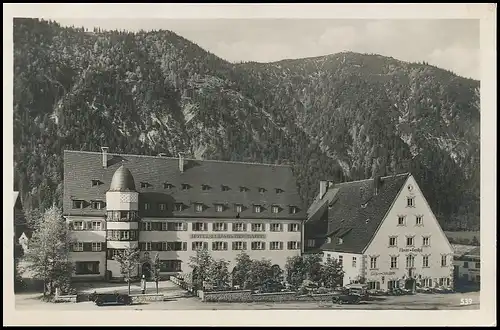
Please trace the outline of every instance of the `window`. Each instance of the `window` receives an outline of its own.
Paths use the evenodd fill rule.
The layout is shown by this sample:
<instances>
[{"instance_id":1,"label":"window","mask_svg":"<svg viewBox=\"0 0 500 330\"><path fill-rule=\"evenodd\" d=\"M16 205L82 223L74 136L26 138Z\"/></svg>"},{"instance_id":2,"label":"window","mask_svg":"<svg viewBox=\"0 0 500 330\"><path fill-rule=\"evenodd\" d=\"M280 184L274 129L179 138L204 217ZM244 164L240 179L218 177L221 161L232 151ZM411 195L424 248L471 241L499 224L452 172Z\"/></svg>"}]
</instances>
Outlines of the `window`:
<instances>
[{"instance_id":1,"label":"window","mask_svg":"<svg viewBox=\"0 0 500 330\"><path fill-rule=\"evenodd\" d=\"M100 274L99 273L99 261L87 261L83 262L75 262L75 274L80 275Z\"/></svg>"},{"instance_id":2,"label":"window","mask_svg":"<svg viewBox=\"0 0 500 330\"><path fill-rule=\"evenodd\" d=\"M400 216L402 215L398 216L398 226L404 226L405 224L405 216Z\"/></svg>"},{"instance_id":3,"label":"window","mask_svg":"<svg viewBox=\"0 0 500 330\"><path fill-rule=\"evenodd\" d=\"M278 188L275 189L275 190L277 194L280 194L284 192L282 189Z\"/></svg>"},{"instance_id":4,"label":"window","mask_svg":"<svg viewBox=\"0 0 500 330\"><path fill-rule=\"evenodd\" d=\"M468 262L464 262L463 264L463 268L467 268L465 269L469 268Z\"/></svg>"},{"instance_id":5,"label":"window","mask_svg":"<svg viewBox=\"0 0 500 330\"><path fill-rule=\"evenodd\" d=\"M162 230L171 231L186 231L187 229L187 224L182 222L164 222L163 225Z\"/></svg>"},{"instance_id":6,"label":"window","mask_svg":"<svg viewBox=\"0 0 500 330\"><path fill-rule=\"evenodd\" d=\"M159 206L159 210L161 211L165 211L166 209L166 204L164 203L160 203Z\"/></svg>"},{"instance_id":7,"label":"window","mask_svg":"<svg viewBox=\"0 0 500 330\"><path fill-rule=\"evenodd\" d=\"M102 223L99 221L93 221L91 224L91 229L94 231L101 231L102 229Z\"/></svg>"},{"instance_id":8,"label":"window","mask_svg":"<svg viewBox=\"0 0 500 330\"><path fill-rule=\"evenodd\" d=\"M407 236L406 239L406 246L414 246L414 237L412 236Z\"/></svg>"},{"instance_id":9,"label":"window","mask_svg":"<svg viewBox=\"0 0 500 330\"><path fill-rule=\"evenodd\" d=\"M294 241L289 241L287 245L288 245L288 250L296 250L300 249L300 242Z\"/></svg>"},{"instance_id":10,"label":"window","mask_svg":"<svg viewBox=\"0 0 500 330\"><path fill-rule=\"evenodd\" d=\"M425 246L429 246L430 244L430 237L423 237L422 241L422 245Z\"/></svg>"},{"instance_id":11,"label":"window","mask_svg":"<svg viewBox=\"0 0 500 330\"><path fill-rule=\"evenodd\" d=\"M415 257L412 255L408 255L406 258L406 268L414 268L414 261Z\"/></svg>"},{"instance_id":12,"label":"window","mask_svg":"<svg viewBox=\"0 0 500 330\"><path fill-rule=\"evenodd\" d=\"M368 290L380 290L380 282L376 281L369 281L371 282L367 282L368 288Z\"/></svg>"},{"instance_id":13,"label":"window","mask_svg":"<svg viewBox=\"0 0 500 330\"><path fill-rule=\"evenodd\" d=\"M398 267L398 257L396 256L391 256L390 263L390 268L393 269L397 269Z\"/></svg>"},{"instance_id":14,"label":"window","mask_svg":"<svg viewBox=\"0 0 500 330\"><path fill-rule=\"evenodd\" d=\"M237 241L232 243L232 250L246 250L247 246L247 243L245 242Z\"/></svg>"},{"instance_id":15,"label":"window","mask_svg":"<svg viewBox=\"0 0 500 330\"><path fill-rule=\"evenodd\" d=\"M264 250L265 248L265 242L260 242L260 241L258 242L252 242L251 245L251 249L254 250Z\"/></svg>"},{"instance_id":16,"label":"window","mask_svg":"<svg viewBox=\"0 0 500 330\"><path fill-rule=\"evenodd\" d=\"M326 254L327 263L328 262L331 260L331 255L330 254Z\"/></svg>"},{"instance_id":17,"label":"window","mask_svg":"<svg viewBox=\"0 0 500 330\"><path fill-rule=\"evenodd\" d=\"M73 224L73 230L83 230L83 222L81 221L75 221L71 224Z\"/></svg>"},{"instance_id":18,"label":"window","mask_svg":"<svg viewBox=\"0 0 500 330\"><path fill-rule=\"evenodd\" d=\"M213 223L213 231L227 231L227 223Z\"/></svg>"},{"instance_id":19,"label":"window","mask_svg":"<svg viewBox=\"0 0 500 330\"><path fill-rule=\"evenodd\" d=\"M397 246L397 237L393 236L395 237L389 237L389 245L390 247L394 247Z\"/></svg>"},{"instance_id":20,"label":"window","mask_svg":"<svg viewBox=\"0 0 500 330\"><path fill-rule=\"evenodd\" d=\"M244 223L233 223L232 226L232 230L235 232L242 232L246 231L246 224Z\"/></svg>"},{"instance_id":21,"label":"window","mask_svg":"<svg viewBox=\"0 0 500 330\"><path fill-rule=\"evenodd\" d=\"M270 243L270 250L283 250L283 242L275 241L271 242Z\"/></svg>"},{"instance_id":22,"label":"window","mask_svg":"<svg viewBox=\"0 0 500 330\"><path fill-rule=\"evenodd\" d=\"M203 210L203 204L199 203L196 203L195 206L195 211L198 212L202 212Z\"/></svg>"},{"instance_id":23,"label":"window","mask_svg":"<svg viewBox=\"0 0 500 330\"><path fill-rule=\"evenodd\" d=\"M224 208L222 204L218 204L214 207L216 207L216 212L223 212L224 210Z\"/></svg>"},{"instance_id":24,"label":"window","mask_svg":"<svg viewBox=\"0 0 500 330\"><path fill-rule=\"evenodd\" d=\"M416 217L416 225L419 226L423 225L423 216L419 215L417 216Z\"/></svg>"},{"instance_id":25,"label":"window","mask_svg":"<svg viewBox=\"0 0 500 330\"><path fill-rule=\"evenodd\" d=\"M296 214L298 210L299 209L295 206L290 206L290 214Z\"/></svg>"},{"instance_id":26,"label":"window","mask_svg":"<svg viewBox=\"0 0 500 330\"><path fill-rule=\"evenodd\" d=\"M181 187L182 190L188 190L190 187L190 185L188 184L182 184Z\"/></svg>"},{"instance_id":27,"label":"window","mask_svg":"<svg viewBox=\"0 0 500 330\"><path fill-rule=\"evenodd\" d=\"M91 208L93 209L97 209L99 210L103 208L104 204L102 201L92 201L91 204Z\"/></svg>"},{"instance_id":28,"label":"window","mask_svg":"<svg viewBox=\"0 0 500 330\"><path fill-rule=\"evenodd\" d=\"M211 189L212 188L208 185L204 184L203 186L202 184L202 189L203 191L207 191Z\"/></svg>"},{"instance_id":29,"label":"window","mask_svg":"<svg viewBox=\"0 0 500 330\"><path fill-rule=\"evenodd\" d=\"M82 200L73 200L73 208L76 209L83 209L84 207L84 201Z\"/></svg>"},{"instance_id":30,"label":"window","mask_svg":"<svg viewBox=\"0 0 500 330\"><path fill-rule=\"evenodd\" d=\"M212 250L217 251L224 251L228 249L228 244L227 242L215 241L217 242L212 242Z\"/></svg>"},{"instance_id":31,"label":"window","mask_svg":"<svg viewBox=\"0 0 500 330\"><path fill-rule=\"evenodd\" d=\"M192 250L194 251L203 250L203 249L207 250L208 248L208 243L206 242L198 241L194 241L196 242L192 242Z\"/></svg>"},{"instance_id":32,"label":"window","mask_svg":"<svg viewBox=\"0 0 500 330\"><path fill-rule=\"evenodd\" d=\"M259 193L263 193L267 190L264 188L260 188L258 189Z\"/></svg>"},{"instance_id":33,"label":"window","mask_svg":"<svg viewBox=\"0 0 500 330\"><path fill-rule=\"evenodd\" d=\"M439 286L444 286L445 282L445 278L439 278Z\"/></svg>"},{"instance_id":34,"label":"window","mask_svg":"<svg viewBox=\"0 0 500 330\"><path fill-rule=\"evenodd\" d=\"M175 203L175 211L183 211L184 205L183 203Z\"/></svg>"},{"instance_id":35,"label":"window","mask_svg":"<svg viewBox=\"0 0 500 330\"><path fill-rule=\"evenodd\" d=\"M92 251L97 252L103 251L102 250L102 243L100 242L92 242Z\"/></svg>"},{"instance_id":36,"label":"window","mask_svg":"<svg viewBox=\"0 0 500 330\"><path fill-rule=\"evenodd\" d=\"M151 251L152 249L152 242L142 242L143 244L141 245L143 245L141 250L146 251Z\"/></svg>"},{"instance_id":37,"label":"window","mask_svg":"<svg viewBox=\"0 0 500 330\"><path fill-rule=\"evenodd\" d=\"M141 182L140 185L141 183L141 188L148 188L149 186L150 185L146 182Z\"/></svg>"},{"instance_id":38,"label":"window","mask_svg":"<svg viewBox=\"0 0 500 330\"><path fill-rule=\"evenodd\" d=\"M298 232L299 230L299 224L289 224L288 227L288 231L291 232Z\"/></svg>"},{"instance_id":39,"label":"window","mask_svg":"<svg viewBox=\"0 0 500 330\"><path fill-rule=\"evenodd\" d=\"M254 205L254 213L260 213L262 211L262 207L259 205Z\"/></svg>"},{"instance_id":40,"label":"window","mask_svg":"<svg viewBox=\"0 0 500 330\"><path fill-rule=\"evenodd\" d=\"M429 257L428 255L424 255L423 257L422 255L423 267L425 268L429 267Z\"/></svg>"},{"instance_id":41,"label":"window","mask_svg":"<svg viewBox=\"0 0 500 330\"><path fill-rule=\"evenodd\" d=\"M260 223L253 223L251 228L253 232L263 232L264 230L264 224Z\"/></svg>"},{"instance_id":42,"label":"window","mask_svg":"<svg viewBox=\"0 0 500 330\"><path fill-rule=\"evenodd\" d=\"M149 203L145 203L143 204L144 210L150 210L150 204Z\"/></svg>"},{"instance_id":43,"label":"window","mask_svg":"<svg viewBox=\"0 0 500 330\"><path fill-rule=\"evenodd\" d=\"M338 257L339 264L342 266L343 266L343 257L344 256L340 255Z\"/></svg>"},{"instance_id":44,"label":"window","mask_svg":"<svg viewBox=\"0 0 500 330\"><path fill-rule=\"evenodd\" d=\"M339 238L341 237L337 238L337 244L339 245L343 244L343 238Z\"/></svg>"},{"instance_id":45,"label":"window","mask_svg":"<svg viewBox=\"0 0 500 330\"><path fill-rule=\"evenodd\" d=\"M240 192L246 192L250 190L246 187L242 186L238 187L240 188Z\"/></svg>"},{"instance_id":46,"label":"window","mask_svg":"<svg viewBox=\"0 0 500 330\"><path fill-rule=\"evenodd\" d=\"M196 222L192 224L192 230L195 231L207 231L207 227L208 227L206 223L200 222Z\"/></svg>"},{"instance_id":47,"label":"window","mask_svg":"<svg viewBox=\"0 0 500 330\"><path fill-rule=\"evenodd\" d=\"M450 286L451 283L450 278L446 278L446 286Z\"/></svg>"},{"instance_id":48,"label":"window","mask_svg":"<svg viewBox=\"0 0 500 330\"><path fill-rule=\"evenodd\" d=\"M370 257L370 269L377 269L377 261L378 257Z\"/></svg>"},{"instance_id":49,"label":"window","mask_svg":"<svg viewBox=\"0 0 500 330\"><path fill-rule=\"evenodd\" d=\"M447 266L447 257L446 255L442 255L441 258L441 266L443 267Z\"/></svg>"},{"instance_id":50,"label":"window","mask_svg":"<svg viewBox=\"0 0 500 330\"><path fill-rule=\"evenodd\" d=\"M270 225L270 231L273 232L281 232L283 230L282 225L282 224L277 223L273 223L271 224Z\"/></svg>"},{"instance_id":51,"label":"window","mask_svg":"<svg viewBox=\"0 0 500 330\"><path fill-rule=\"evenodd\" d=\"M394 280L390 280L387 282L388 286L388 290L391 290L399 287L399 285L398 281Z\"/></svg>"},{"instance_id":52,"label":"window","mask_svg":"<svg viewBox=\"0 0 500 330\"><path fill-rule=\"evenodd\" d=\"M307 246L310 247L315 247L316 243L314 239L308 239L307 242Z\"/></svg>"},{"instance_id":53,"label":"window","mask_svg":"<svg viewBox=\"0 0 500 330\"><path fill-rule=\"evenodd\" d=\"M181 272L182 261L178 260L160 260L160 272Z\"/></svg>"},{"instance_id":54,"label":"window","mask_svg":"<svg viewBox=\"0 0 500 330\"><path fill-rule=\"evenodd\" d=\"M243 210L243 205L239 204L235 205L235 210L237 213L241 213Z\"/></svg>"},{"instance_id":55,"label":"window","mask_svg":"<svg viewBox=\"0 0 500 330\"><path fill-rule=\"evenodd\" d=\"M272 209L272 213L279 213L280 208L278 207L280 206L272 206L271 211Z\"/></svg>"},{"instance_id":56,"label":"window","mask_svg":"<svg viewBox=\"0 0 500 330\"><path fill-rule=\"evenodd\" d=\"M76 252L82 252L83 250L83 243L81 242L77 242L73 244L73 251Z\"/></svg>"},{"instance_id":57,"label":"window","mask_svg":"<svg viewBox=\"0 0 500 330\"><path fill-rule=\"evenodd\" d=\"M107 249L107 259L112 260L116 257L120 255L124 250L120 249Z\"/></svg>"},{"instance_id":58,"label":"window","mask_svg":"<svg viewBox=\"0 0 500 330\"><path fill-rule=\"evenodd\" d=\"M475 268L478 269L480 268L480 262L475 262Z\"/></svg>"},{"instance_id":59,"label":"window","mask_svg":"<svg viewBox=\"0 0 500 330\"><path fill-rule=\"evenodd\" d=\"M414 197L408 197L407 200L407 207L414 207L415 205Z\"/></svg>"},{"instance_id":60,"label":"window","mask_svg":"<svg viewBox=\"0 0 500 330\"><path fill-rule=\"evenodd\" d=\"M169 183L165 183L163 185L165 190L166 189L172 189L173 187L173 185Z\"/></svg>"},{"instance_id":61,"label":"window","mask_svg":"<svg viewBox=\"0 0 500 330\"><path fill-rule=\"evenodd\" d=\"M432 278L425 278L421 281L423 282L421 283L423 287L432 287Z\"/></svg>"},{"instance_id":62,"label":"window","mask_svg":"<svg viewBox=\"0 0 500 330\"><path fill-rule=\"evenodd\" d=\"M94 180L91 180L91 185L92 187L97 186L102 183L101 182L101 181L96 179L92 179Z\"/></svg>"},{"instance_id":63,"label":"window","mask_svg":"<svg viewBox=\"0 0 500 330\"><path fill-rule=\"evenodd\" d=\"M221 188L222 191L229 191L230 189L230 187L225 185L222 185Z\"/></svg>"},{"instance_id":64,"label":"window","mask_svg":"<svg viewBox=\"0 0 500 330\"><path fill-rule=\"evenodd\" d=\"M187 251L187 242L161 242L163 243L161 246L161 250L168 251Z\"/></svg>"},{"instance_id":65,"label":"window","mask_svg":"<svg viewBox=\"0 0 500 330\"><path fill-rule=\"evenodd\" d=\"M144 231L151 231L152 229L152 223L150 222L142 222L141 225L141 230Z\"/></svg>"}]
</instances>

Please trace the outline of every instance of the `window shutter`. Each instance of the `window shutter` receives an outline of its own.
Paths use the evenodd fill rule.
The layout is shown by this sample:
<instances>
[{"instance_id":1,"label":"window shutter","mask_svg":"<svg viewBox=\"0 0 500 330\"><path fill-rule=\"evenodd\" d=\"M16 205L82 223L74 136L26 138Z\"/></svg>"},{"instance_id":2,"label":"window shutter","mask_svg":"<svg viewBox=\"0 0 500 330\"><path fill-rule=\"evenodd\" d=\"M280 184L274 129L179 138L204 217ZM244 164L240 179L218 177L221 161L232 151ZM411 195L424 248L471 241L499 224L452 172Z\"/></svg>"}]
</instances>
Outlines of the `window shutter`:
<instances>
[{"instance_id":1,"label":"window shutter","mask_svg":"<svg viewBox=\"0 0 500 330\"><path fill-rule=\"evenodd\" d=\"M283 250L283 242L279 242L279 249L282 250Z\"/></svg>"},{"instance_id":2,"label":"window shutter","mask_svg":"<svg viewBox=\"0 0 500 330\"><path fill-rule=\"evenodd\" d=\"M224 242L224 250L227 250L228 248L228 243L226 242Z\"/></svg>"},{"instance_id":3,"label":"window shutter","mask_svg":"<svg viewBox=\"0 0 500 330\"><path fill-rule=\"evenodd\" d=\"M83 251L92 251L92 244L90 243L83 243Z\"/></svg>"},{"instance_id":4,"label":"window shutter","mask_svg":"<svg viewBox=\"0 0 500 330\"><path fill-rule=\"evenodd\" d=\"M212 242L212 250L215 250L216 248L216 242Z\"/></svg>"},{"instance_id":5,"label":"window shutter","mask_svg":"<svg viewBox=\"0 0 500 330\"><path fill-rule=\"evenodd\" d=\"M243 250L247 250L247 242L243 242Z\"/></svg>"},{"instance_id":6,"label":"window shutter","mask_svg":"<svg viewBox=\"0 0 500 330\"><path fill-rule=\"evenodd\" d=\"M183 223L182 226L183 231L187 231L187 223Z\"/></svg>"},{"instance_id":7,"label":"window shutter","mask_svg":"<svg viewBox=\"0 0 500 330\"><path fill-rule=\"evenodd\" d=\"M187 251L187 242L182 242L182 249L183 251Z\"/></svg>"},{"instance_id":8,"label":"window shutter","mask_svg":"<svg viewBox=\"0 0 500 330\"><path fill-rule=\"evenodd\" d=\"M203 242L203 248L207 250L208 250L208 242Z\"/></svg>"},{"instance_id":9,"label":"window shutter","mask_svg":"<svg viewBox=\"0 0 500 330\"><path fill-rule=\"evenodd\" d=\"M266 248L266 242L262 242L262 249L265 250Z\"/></svg>"},{"instance_id":10,"label":"window shutter","mask_svg":"<svg viewBox=\"0 0 500 330\"><path fill-rule=\"evenodd\" d=\"M69 230L73 230L74 226L73 227L73 222L69 222L68 224L68 228Z\"/></svg>"}]
</instances>

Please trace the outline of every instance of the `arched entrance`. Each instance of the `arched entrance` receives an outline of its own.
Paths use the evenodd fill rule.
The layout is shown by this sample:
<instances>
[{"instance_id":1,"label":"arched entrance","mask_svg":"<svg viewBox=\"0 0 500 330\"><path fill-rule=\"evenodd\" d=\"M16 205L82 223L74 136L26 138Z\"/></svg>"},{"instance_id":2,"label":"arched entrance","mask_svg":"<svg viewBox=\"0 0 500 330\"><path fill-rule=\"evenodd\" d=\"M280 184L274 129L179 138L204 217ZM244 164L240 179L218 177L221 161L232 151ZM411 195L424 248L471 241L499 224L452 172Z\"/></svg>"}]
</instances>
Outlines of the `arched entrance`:
<instances>
[{"instance_id":1,"label":"arched entrance","mask_svg":"<svg viewBox=\"0 0 500 330\"><path fill-rule=\"evenodd\" d=\"M147 280L150 280L152 276L151 264L149 262L145 262L142 264L141 271L141 278L143 274Z\"/></svg>"}]
</instances>

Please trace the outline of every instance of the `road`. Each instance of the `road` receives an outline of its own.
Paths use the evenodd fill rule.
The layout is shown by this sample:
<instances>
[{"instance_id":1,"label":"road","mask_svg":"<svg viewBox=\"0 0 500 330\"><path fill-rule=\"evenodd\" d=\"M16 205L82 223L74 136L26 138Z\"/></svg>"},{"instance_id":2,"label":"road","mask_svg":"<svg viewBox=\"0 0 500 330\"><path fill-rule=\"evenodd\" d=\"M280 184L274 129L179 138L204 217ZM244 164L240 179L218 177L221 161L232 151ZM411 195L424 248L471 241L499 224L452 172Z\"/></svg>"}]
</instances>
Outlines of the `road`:
<instances>
[{"instance_id":1,"label":"road","mask_svg":"<svg viewBox=\"0 0 500 330\"><path fill-rule=\"evenodd\" d=\"M171 289L166 295L168 300L163 302L155 302L126 306L107 306L99 307L90 302L74 303L62 303L54 304L40 301L39 294L16 294L16 310L73 310L77 311L84 310L198 310L259 310L278 309L283 310L340 309L364 309L371 310L375 309L390 310L452 310L479 309L479 292L475 292L464 294L455 293L451 294L418 294L410 296L391 296L381 301L375 301L365 302L358 305L337 305L330 302L301 302L279 303L203 303L196 297L186 297L184 292L180 289ZM469 304L461 305L461 299Z\"/></svg>"}]
</instances>

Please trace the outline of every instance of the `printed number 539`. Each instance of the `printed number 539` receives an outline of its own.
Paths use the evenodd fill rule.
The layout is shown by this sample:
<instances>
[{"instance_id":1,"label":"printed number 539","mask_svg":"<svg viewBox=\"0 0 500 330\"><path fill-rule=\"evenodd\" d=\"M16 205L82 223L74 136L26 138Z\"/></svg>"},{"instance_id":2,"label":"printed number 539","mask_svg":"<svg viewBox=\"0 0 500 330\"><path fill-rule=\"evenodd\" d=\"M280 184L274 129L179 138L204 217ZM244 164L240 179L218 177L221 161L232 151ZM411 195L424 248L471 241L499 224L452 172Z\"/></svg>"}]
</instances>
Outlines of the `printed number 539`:
<instances>
[{"instance_id":1,"label":"printed number 539","mask_svg":"<svg viewBox=\"0 0 500 330\"><path fill-rule=\"evenodd\" d=\"M472 303L472 299L470 298L462 298L460 301L460 305L471 305Z\"/></svg>"}]
</instances>

